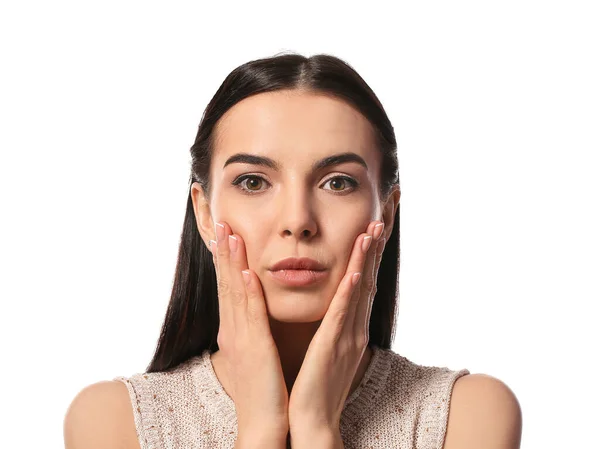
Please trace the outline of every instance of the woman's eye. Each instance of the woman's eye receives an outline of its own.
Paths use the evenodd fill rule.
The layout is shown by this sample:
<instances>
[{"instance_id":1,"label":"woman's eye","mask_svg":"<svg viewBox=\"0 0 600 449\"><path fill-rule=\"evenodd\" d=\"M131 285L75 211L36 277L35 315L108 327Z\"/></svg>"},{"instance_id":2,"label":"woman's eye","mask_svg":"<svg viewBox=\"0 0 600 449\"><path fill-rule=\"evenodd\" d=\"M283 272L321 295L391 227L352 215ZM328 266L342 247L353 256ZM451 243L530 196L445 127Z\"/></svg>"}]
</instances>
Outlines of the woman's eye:
<instances>
[{"instance_id":1,"label":"woman's eye","mask_svg":"<svg viewBox=\"0 0 600 449\"><path fill-rule=\"evenodd\" d=\"M263 177L255 175L242 175L230 183L235 186L247 194L253 194L261 192L260 187L263 182L269 184ZM345 194L354 191L359 185L358 181L346 176L337 176L325 181L324 185L331 182L331 189L326 189L338 194ZM348 183L351 187L344 188Z\"/></svg>"},{"instance_id":2,"label":"woman's eye","mask_svg":"<svg viewBox=\"0 0 600 449\"><path fill-rule=\"evenodd\" d=\"M341 176L336 176L338 177L331 178L325 182L325 184L330 183L334 192L342 192L351 191L355 190L359 183L353 179L349 177ZM345 186L350 183L350 188L343 189L343 186ZM338 191L338 186L342 186L342 188Z\"/></svg>"},{"instance_id":3,"label":"woman's eye","mask_svg":"<svg viewBox=\"0 0 600 449\"><path fill-rule=\"evenodd\" d=\"M259 187L261 182L267 182L264 178L254 175L242 175L234 180L231 184L239 187L242 191L249 192L258 192L261 190L254 190L258 183ZM246 187L240 187L245 185L246 183Z\"/></svg>"}]
</instances>

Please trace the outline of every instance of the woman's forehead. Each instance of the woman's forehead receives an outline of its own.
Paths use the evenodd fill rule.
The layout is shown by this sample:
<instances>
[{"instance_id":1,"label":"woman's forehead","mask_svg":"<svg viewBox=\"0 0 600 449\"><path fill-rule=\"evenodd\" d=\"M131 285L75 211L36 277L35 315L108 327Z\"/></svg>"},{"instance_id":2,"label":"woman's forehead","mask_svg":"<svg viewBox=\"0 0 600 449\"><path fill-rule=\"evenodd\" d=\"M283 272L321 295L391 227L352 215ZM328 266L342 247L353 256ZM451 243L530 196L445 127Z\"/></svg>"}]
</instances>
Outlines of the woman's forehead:
<instances>
[{"instance_id":1,"label":"woman's forehead","mask_svg":"<svg viewBox=\"0 0 600 449\"><path fill-rule=\"evenodd\" d=\"M245 99L234 106L222 117L217 126L214 158L221 160L221 166L233 155L239 153L259 154L276 159L284 165L286 160L297 159L316 161L331 155L350 152L358 155L370 165L378 160L372 125L361 113L342 100L323 95L303 93L271 92L256 95Z\"/></svg>"}]
</instances>

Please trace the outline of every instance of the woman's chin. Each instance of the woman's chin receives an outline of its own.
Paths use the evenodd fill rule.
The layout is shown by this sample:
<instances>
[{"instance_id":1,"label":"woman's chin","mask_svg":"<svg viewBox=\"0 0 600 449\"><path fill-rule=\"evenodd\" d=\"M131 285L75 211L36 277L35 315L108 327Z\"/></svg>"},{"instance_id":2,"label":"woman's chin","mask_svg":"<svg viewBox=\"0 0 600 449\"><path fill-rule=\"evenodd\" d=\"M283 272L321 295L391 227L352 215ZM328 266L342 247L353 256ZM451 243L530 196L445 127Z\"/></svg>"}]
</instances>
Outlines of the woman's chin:
<instances>
[{"instance_id":1,"label":"woman's chin","mask_svg":"<svg viewBox=\"0 0 600 449\"><path fill-rule=\"evenodd\" d=\"M289 293L274 299L265 298L268 316L276 321L288 323L308 323L322 320L326 312L329 305L329 300L326 304L320 297L312 295L309 297L304 296L306 295Z\"/></svg>"}]
</instances>

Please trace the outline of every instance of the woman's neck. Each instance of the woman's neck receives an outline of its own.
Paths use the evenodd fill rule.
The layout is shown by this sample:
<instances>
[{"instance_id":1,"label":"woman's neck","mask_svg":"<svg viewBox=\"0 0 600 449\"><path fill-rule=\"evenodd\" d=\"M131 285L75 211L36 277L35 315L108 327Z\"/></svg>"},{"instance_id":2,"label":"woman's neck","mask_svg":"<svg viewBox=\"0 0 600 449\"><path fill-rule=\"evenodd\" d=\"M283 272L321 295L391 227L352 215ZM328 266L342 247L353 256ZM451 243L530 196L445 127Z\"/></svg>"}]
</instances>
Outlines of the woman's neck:
<instances>
[{"instance_id":1,"label":"woman's neck","mask_svg":"<svg viewBox=\"0 0 600 449\"><path fill-rule=\"evenodd\" d=\"M284 377L288 392L290 394L305 357L308 348L321 322L305 323L290 323L275 321L269 317L271 331L279 353ZM229 396L233 398L224 363L218 351L210 356L216 374L223 387ZM358 387L370 363L373 353L370 347L367 347L360 362L349 391L348 396Z\"/></svg>"},{"instance_id":2,"label":"woman's neck","mask_svg":"<svg viewBox=\"0 0 600 449\"><path fill-rule=\"evenodd\" d=\"M321 321L309 323L292 323L280 322L269 318L271 333L277 346L281 362L285 380L289 394L301 367L310 344L314 336L320 325Z\"/></svg>"}]
</instances>

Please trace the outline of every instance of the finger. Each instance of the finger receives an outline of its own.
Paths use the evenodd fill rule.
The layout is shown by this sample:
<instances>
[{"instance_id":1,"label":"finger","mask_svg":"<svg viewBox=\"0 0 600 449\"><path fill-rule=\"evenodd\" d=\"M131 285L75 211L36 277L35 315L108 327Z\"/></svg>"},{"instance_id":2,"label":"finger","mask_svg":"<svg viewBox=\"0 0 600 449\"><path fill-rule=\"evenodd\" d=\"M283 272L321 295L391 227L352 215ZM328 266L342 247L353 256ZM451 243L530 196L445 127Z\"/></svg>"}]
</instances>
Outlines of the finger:
<instances>
[{"instance_id":1,"label":"finger","mask_svg":"<svg viewBox=\"0 0 600 449\"><path fill-rule=\"evenodd\" d=\"M244 282L247 299L247 311L248 329L251 331L257 331L260 333L266 333L263 335L271 335L267 309L262 286L258 277L252 270L246 269L247 276L244 275Z\"/></svg>"},{"instance_id":2,"label":"finger","mask_svg":"<svg viewBox=\"0 0 600 449\"><path fill-rule=\"evenodd\" d=\"M243 333L247 326L247 300L243 277L241 271L248 268L245 252L245 248L241 237L233 235L231 228L226 222L216 224L223 227L217 230L219 233L218 248L217 252L220 269L219 285L222 292L220 296L219 307L222 308L230 323L233 327L232 331Z\"/></svg>"},{"instance_id":3,"label":"finger","mask_svg":"<svg viewBox=\"0 0 600 449\"><path fill-rule=\"evenodd\" d=\"M353 290L350 302L348 316L349 325L354 329L354 323L357 310L361 303L369 299L365 297L365 291L368 296L369 286L373 281L371 275L373 271L374 261L377 249L377 241L372 242L366 254L364 255L362 265L360 266L361 276L357 287ZM378 229L377 236L381 236L382 232L383 224L382 222L373 222L372 225L368 229L373 238L377 237L374 234L377 227ZM358 261L355 269L359 269Z\"/></svg>"},{"instance_id":4,"label":"finger","mask_svg":"<svg viewBox=\"0 0 600 449\"><path fill-rule=\"evenodd\" d=\"M367 255L362 244L365 244L368 252L372 238L372 231L376 223L371 223L366 230L370 232L360 234L355 241L351 253L347 269L345 274L341 281L328 309L323 321L327 323L325 327L330 326L332 334L335 341L344 330L347 320L347 315L352 307L350 303L353 298L357 298L353 294L357 286L352 284L352 276L357 272L361 277L363 268Z\"/></svg>"},{"instance_id":5,"label":"finger","mask_svg":"<svg viewBox=\"0 0 600 449\"><path fill-rule=\"evenodd\" d=\"M383 251L385 247L385 238L382 237L374 246L374 256L369 258L372 261L364 271L365 276L371 276L372 282L365 282L365 286L360 288L360 292L361 298L359 302L353 318L355 331L357 336L364 336L368 338L369 334L369 325L373 302L377 289L377 283L379 268L382 259Z\"/></svg>"},{"instance_id":6,"label":"finger","mask_svg":"<svg viewBox=\"0 0 600 449\"><path fill-rule=\"evenodd\" d=\"M348 300L352 295L353 291L357 288L361 273L359 272L347 272L342 279L319 328L318 333L324 335L327 340L334 344L336 344L342 335L348 332ZM356 276L356 282L353 280Z\"/></svg>"},{"instance_id":7,"label":"finger","mask_svg":"<svg viewBox=\"0 0 600 449\"><path fill-rule=\"evenodd\" d=\"M260 281L255 273L250 270L247 258L245 243L241 237L236 234L229 235L232 294L233 302L237 305L233 309L233 313L234 323L237 331L241 331L246 328L250 324L258 324L261 326L266 322L268 327L268 321L264 298ZM248 283L243 271L248 273ZM239 303L240 307L236 307Z\"/></svg>"},{"instance_id":8,"label":"finger","mask_svg":"<svg viewBox=\"0 0 600 449\"><path fill-rule=\"evenodd\" d=\"M215 240L209 240L209 250L211 251L213 264L214 266L217 279L218 279L218 266L216 254L217 245L217 241Z\"/></svg>"},{"instance_id":9,"label":"finger","mask_svg":"<svg viewBox=\"0 0 600 449\"><path fill-rule=\"evenodd\" d=\"M225 328L235 328L234 311L234 305L231 296L232 285L231 280L230 252L228 243L229 227L223 222L219 222L215 224L215 233L217 237L217 243L213 254L216 260L217 272L218 300L220 323L220 327Z\"/></svg>"},{"instance_id":10,"label":"finger","mask_svg":"<svg viewBox=\"0 0 600 449\"><path fill-rule=\"evenodd\" d=\"M221 302L220 298L225 294L223 293L220 280L222 277L221 267L219 253L221 250L222 242L219 246L220 234L219 226L215 223L215 240L210 240L209 245L213 258L213 262L215 269L217 283L219 315L221 326L229 325L228 323L232 322L232 317L230 311L221 306Z\"/></svg>"}]
</instances>

